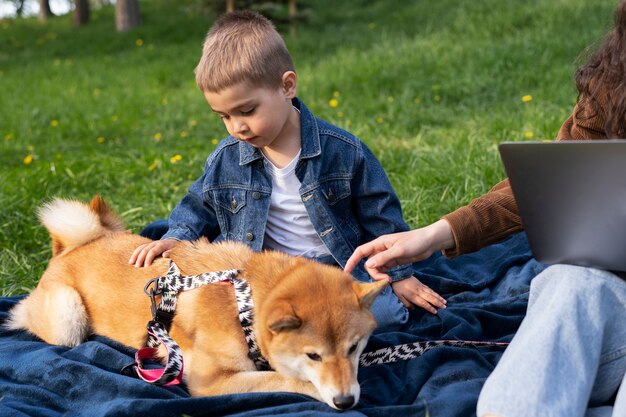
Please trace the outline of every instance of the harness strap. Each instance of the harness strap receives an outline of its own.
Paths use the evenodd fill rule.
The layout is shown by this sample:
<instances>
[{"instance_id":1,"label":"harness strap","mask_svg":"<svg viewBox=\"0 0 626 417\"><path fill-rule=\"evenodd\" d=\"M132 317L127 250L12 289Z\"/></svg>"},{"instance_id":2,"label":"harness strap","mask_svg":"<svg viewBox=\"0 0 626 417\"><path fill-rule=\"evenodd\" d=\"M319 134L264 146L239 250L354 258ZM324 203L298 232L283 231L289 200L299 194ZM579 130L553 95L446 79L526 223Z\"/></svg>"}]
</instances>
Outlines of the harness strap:
<instances>
[{"instance_id":1,"label":"harness strap","mask_svg":"<svg viewBox=\"0 0 626 417\"><path fill-rule=\"evenodd\" d=\"M251 295L251 290L250 286L246 280L233 277L231 280L235 290L236 300L238 307L238 317L243 330L246 342L248 346L248 357L252 360L259 371L266 371L272 369L266 358L262 356L254 331L252 326L254 322L253 309L253 303Z\"/></svg>"},{"instance_id":2,"label":"harness strap","mask_svg":"<svg viewBox=\"0 0 626 417\"><path fill-rule=\"evenodd\" d=\"M202 286L218 282L233 281L241 271L234 269L216 272L209 272L196 275L182 276L178 267L173 261L170 261L170 266L165 275L152 279L146 286L145 291L151 298L154 304L154 295L161 295L161 301L158 307L153 306L153 320L161 323L168 331L176 311L178 292L195 289ZM148 341L148 347L155 347L159 345L159 341L149 332ZM155 288L152 288L148 294L148 289L153 283Z\"/></svg>"},{"instance_id":3,"label":"harness strap","mask_svg":"<svg viewBox=\"0 0 626 417\"><path fill-rule=\"evenodd\" d=\"M145 381L151 383L158 385L176 385L181 382L184 368L182 352L180 348L161 325L157 322L152 321L148 323L148 331L150 335L163 344L167 352L167 362L164 368L160 369L147 369L142 366L145 359L153 359L158 357L158 347L146 347L138 350L135 355L136 371L138 376Z\"/></svg>"},{"instance_id":4,"label":"harness strap","mask_svg":"<svg viewBox=\"0 0 626 417\"><path fill-rule=\"evenodd\" d=\"M258 370L271 370L269 363L261 354L252 327L254 321L253 312L253 303L250 286L246 280L237 277L240 271L235 269L217 272L210 272L196 275L182 276L178 267L174 262L170 260L170 267L165 275L153 279L146 284L144 290L151 300L151 305L153 320L148 323L148 347L140 349L136 352L134 369L139 377L145 381L159 385L172 385L180 383L182 379L184 365L182 351L168 333L176 311L177 297L179 292L195 289L205 285L220 282L230 282L234 287L238 309L238 315L249 351L248 356L255 364ZM165 347L167 354L167 361L165 367L161 369L146 369L142 363L147 359L158 359L158 347L161 343ZM157 308L155 299L157 295L161 295L161 300Z\"/></svg>"},{"instance_id":5,"label":"harness strap","mask_svg":"<svg viewBox=\"0 0 626 417\"><path fill-rule=\"evenodd\" d=\"M420 356L427 351L437 347L447 346L460 347L487 348L506 348L509 343L505 342L465 341L467 340L438 340L434 341L429 341L419 342L397 345L369 352L364 353L360 356L359 363L360 367L366 367L374 365L390 363L409 360Z\"/></svg>"}]
</instances>

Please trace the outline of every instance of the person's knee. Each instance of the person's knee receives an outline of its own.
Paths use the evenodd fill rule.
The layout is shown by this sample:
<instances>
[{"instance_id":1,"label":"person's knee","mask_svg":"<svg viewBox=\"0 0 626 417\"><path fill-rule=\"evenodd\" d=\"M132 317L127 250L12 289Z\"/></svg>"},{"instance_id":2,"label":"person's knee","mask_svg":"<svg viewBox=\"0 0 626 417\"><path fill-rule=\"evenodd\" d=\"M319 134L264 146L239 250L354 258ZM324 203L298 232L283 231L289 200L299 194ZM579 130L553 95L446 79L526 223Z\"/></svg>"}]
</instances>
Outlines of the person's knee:
<instances>
[{"instance_id":1,"label":"person's knee","mask_svg":"<svg viewBox=\"0 0 626 417\"><path fill-rule=\"evenodd\" d=\"M550 266L541 273L532 281L531 288L531 297L538 297L541 293L549 297L564 298L577 298L581 296L588 297L598 294L605 288L606 281L612 279L611 274L608 272L590 268L572 265L559 264Z\"/></svg>"}]
</instances>

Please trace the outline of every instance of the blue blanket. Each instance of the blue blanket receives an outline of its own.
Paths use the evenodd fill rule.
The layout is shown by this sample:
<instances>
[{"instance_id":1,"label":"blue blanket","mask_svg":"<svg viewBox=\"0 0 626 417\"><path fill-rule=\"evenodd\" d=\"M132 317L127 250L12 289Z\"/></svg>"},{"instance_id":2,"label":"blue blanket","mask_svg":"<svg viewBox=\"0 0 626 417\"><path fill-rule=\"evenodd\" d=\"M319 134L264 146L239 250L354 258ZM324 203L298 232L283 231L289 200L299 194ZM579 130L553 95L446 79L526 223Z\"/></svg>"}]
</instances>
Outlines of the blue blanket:
<instances>
[{"instance_id":1,"label":"blue blanket","mask_svg":"<svg viewBox=\"0 0 626 417\"><path fill-rule=\"evenodd\" d=\"M120 369L133 361L134 351L105 337L93 336L86 342L72 349L45 344L32 335L0 329L0 416L182 416L322 416L339 414L326 405L301 395L285 393L262 393L193 398L181 387L159 387L120 374ZM410 322L399 331L372 336L366 352L392 345L438 339L461 340L510 341L524 316L531 279L545 267L532 258L525 234L519 233L498 244L486 248L476 253L450 260L438 255L416 265L418 278L447 298L449 307L435 315L416 310L412 312ZM437 347L414 359L402 362L361 368L358 373L363 393L358 406L341 414L346 417L361 416L399 417L409 416L454 417L475 415L475 405L482 385L502 354L502 350L493 348ZM8 311L21 297L0 298L0 323L6 319Z\"/></svg>"}]
</instances>

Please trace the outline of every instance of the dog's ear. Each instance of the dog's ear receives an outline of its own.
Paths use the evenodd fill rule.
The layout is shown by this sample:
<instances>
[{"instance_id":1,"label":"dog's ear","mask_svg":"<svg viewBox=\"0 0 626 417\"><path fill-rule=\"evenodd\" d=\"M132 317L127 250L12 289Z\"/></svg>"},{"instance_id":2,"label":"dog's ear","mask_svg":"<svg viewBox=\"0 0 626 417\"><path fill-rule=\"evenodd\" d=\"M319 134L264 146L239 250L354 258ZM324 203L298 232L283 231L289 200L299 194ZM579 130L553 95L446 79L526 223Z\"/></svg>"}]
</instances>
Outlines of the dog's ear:
<instances>
[{"instance_id":1,"label":"dog's ear","mask_svg":"<svg viewBox=\"0 0 626 417\"><path fill-rule=\"evenodd\" d=\"M276 303L269 315L267 319L267 325L270 331L274 334L276 334L283 331L296 329L300 327L302 323L299 317L298 318L291 305L288 301L282 300Z\"/></svg>"},{"instance_id":2,"label":"dog's ear","mask_svg":"<svg viewBox=\"0 0 626 417\"><path fill-rule=\"evenodd\" d=\"M371 283L366 283L355 281L352 282L352 287L354 292L359 300L360 305L364 308L369 309L376 298L387 286L389 283L385 280L381 280L379 281L375 281Z\"/></svg>"},{"instance_id":3,"label":"dog's ear","mask_svg":"<svg viewBox=\"0 0 626 417\"><path fill-rule=\"evenodd\" d=\"M96 194L90 202L90 207L91 211L95 213L98 217L101 224L106 229L112 231L124 231L125 229L123 223L119 218L110 208L100 196Z\"/></svg>"}]
</instances>

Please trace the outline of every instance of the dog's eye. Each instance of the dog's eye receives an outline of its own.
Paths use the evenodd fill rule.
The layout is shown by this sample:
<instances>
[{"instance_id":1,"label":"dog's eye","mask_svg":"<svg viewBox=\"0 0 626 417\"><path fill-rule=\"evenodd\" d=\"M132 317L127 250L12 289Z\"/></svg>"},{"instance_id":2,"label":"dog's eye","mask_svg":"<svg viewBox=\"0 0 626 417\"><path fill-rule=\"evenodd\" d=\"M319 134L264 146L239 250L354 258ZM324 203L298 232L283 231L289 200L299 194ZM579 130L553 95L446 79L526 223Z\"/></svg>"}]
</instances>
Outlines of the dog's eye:
<instances>
[{"instance_id":1,"label":"dog's eye","mask_svg":"<svg viewBox=\"0 0 626 417\"><path fill-rule=\"evenodd\" d=\"M307 353L308 358L314 361L321 361L321 356L315 353Z\"/></svg>"},{"instance_id":2,"label":"dog's eye","mask_svg":"<svg viewBox=\"0 0 626 417\"><path fill-rule=\"evenodd\" d=\"M359 343L354 343L356 344L353 344L350 348L348 352L348 354L352 354L357 350L358 344Z\"/></svg>"}]
</instances>

